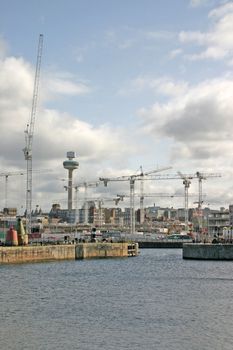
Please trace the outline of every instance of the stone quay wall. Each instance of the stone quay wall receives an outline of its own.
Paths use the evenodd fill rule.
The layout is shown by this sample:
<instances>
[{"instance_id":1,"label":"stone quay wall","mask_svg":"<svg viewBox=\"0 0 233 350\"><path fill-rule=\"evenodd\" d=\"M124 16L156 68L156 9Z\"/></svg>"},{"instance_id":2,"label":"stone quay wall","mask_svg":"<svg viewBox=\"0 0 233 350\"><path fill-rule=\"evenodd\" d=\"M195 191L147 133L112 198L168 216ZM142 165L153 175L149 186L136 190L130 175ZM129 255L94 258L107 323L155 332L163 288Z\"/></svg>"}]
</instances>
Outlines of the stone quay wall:
<instances>
[{"instance_id":1,"label":"stone quay wall","mask_svg":"<svg viewBox=\"0 0 233 350\"><path fill-rule=\"evenodd\" d=\"M184 244L183 247L183 258L186 259L211 260L233 260L233 244L206 244L200 243L196 244L191 243L193 244Z\"/></svg>"},{"instance_id":2,"label":"stone quay wall","mask_svg":"<svg viewBox=\"0 0 233 350\"><path fill-rule=\"evenodd\" d=\"M75 245L46 245L44 246L29 246L7 247L0 247L0 264L9 263L15 263L36 262L48 261L59 260L75 260Z\"/></svg>"},{"instance_id":3,"label":"stone quay wall","mask_svg":"<svg viewBox=\"0 0 233 350\"><path fill-rule=\"evenodd\" d=\"M76 259L95 258L107 258L135 256L139 255L138 254L138 245L137 243L133 244L127 243L126 242L120 243L104 243L99 242L95 243L84 243L80 244L80 243L76 245Z\"/></svg>"},{"instance_id":4,"label":"stone quay wall","mask_svg":"<svg viewBox=\"0 0 233 350\"><path fill-rule=\"evenodd\" d=\"M70 260L90 258L107 258L122 257L137 256L139 252L137 243L102 243L99 242L95 243L79 243L76 245L72 244L56 245L28 246L6 247L4 246L0 247L0 264L18 263L35 262L51 261L60 260Z\"/></svg>"}]
</instances>

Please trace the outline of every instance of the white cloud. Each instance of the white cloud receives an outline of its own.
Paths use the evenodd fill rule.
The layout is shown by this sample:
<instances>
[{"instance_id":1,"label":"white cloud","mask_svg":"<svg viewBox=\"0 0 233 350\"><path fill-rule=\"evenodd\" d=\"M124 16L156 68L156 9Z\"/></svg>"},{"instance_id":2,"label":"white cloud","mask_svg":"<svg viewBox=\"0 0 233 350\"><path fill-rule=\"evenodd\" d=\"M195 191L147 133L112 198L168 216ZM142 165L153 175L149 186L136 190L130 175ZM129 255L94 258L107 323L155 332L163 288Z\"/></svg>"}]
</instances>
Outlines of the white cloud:
<instances>
[{"instance_id":1,"label":"white cloud","mask_svg":"<svg viewBox=\"0 0 233 350\"><path fill-rule=\"evenodd\" d=\"M233 53L233 3L229 1L228 3L220 6L209 13L209 17L212 21L212 26L210 30L206 32L202 32L196 31L193 32L185 31L180 32L179 37L180 42L185 43L195 43L200 46L206 46L205 50L200 53L196 54L192 54L186 57L193 59L221 59L227 57L232 57Z\"/></svg>"},{"instance_id":2,"label":"white cloud","mask_svg":"<svg viewBox=\"0 0 233 350\"><path fill-rule=\"evenodd\" d=\"M219 18L224 16L230 12L232 12L233 10L233 2L226 2L226 3L216 8L211 11L210 10L209 16L210 18L213 17Z\"/></svg>"},{"instance_id":3,"label":"white cloud","mask_svg":"<svg viewBox=\"0 0 233 350\"><path fill-rule=\"evenodd\" d=\"M80 165L80 169L76 172L81 176L85 176L86 180L93 179L98 179L98 173L105 164L114 162L124 164L127 162L127 156L136 152L135 147L129 143L127 131L115 127L114 129L106 124L95 127L88 123L83 121L78 118L67 113L62 113L57 110L44 109L39 100L36 116L33 146L33 168L53 169L63 178L65 173L62 163L65 158L67 151L72 150L76 151ZM34 70L22 59L17 59L13 57L8 57L0 61L0 113L1 133L0 144L1 154L0 158L1 172L12 171L19 169L25 169L26 166L22 149L25 147L24 131L29 120L32 100L32 95L34 79ZM79 94L84 92L80 86L73 84L67 79L53 80L53 88L55 93ZM48 199L54 197L53 193L53 187L50 186L48 180L44 179L43 184L37 179L34 184L34 193L35 199L41 200L42 193L40 188L47 192L44 202L48 207L52 204ZM18 194L12 190L11 196ZM17 205L17 200L15 199L14 205Z\"/></svg>"},{"instance_id":4,"label":"white cloud","mask_svg":"<svg viewBox=\"0 0 233 350\"><path fill-rule=\"evenodd\" d=\"M90 92L92 90L85 84L80 82L80 83L73 82L68 80L58 79L60 78L56 78L49 80L47 83L47 88L50 92L51 93L56 94L71 95L77 95L86 94Z\"/></svg>"},{"instance_id":5,"label":"white cloud","mask_svg":"<svg viewBox=\"0 0 233 350\"><path fill-rule=\"evenodd\" d=\"M40 117L40 122L39 130L40 134L38 137L38 157L45 159L58 158L63 157L64 152L70 149L77 150L78 156L82 161L101 162L102 160L106 161L108 159L120 157L124 151L124 145L121 143L122 131L118 130L113 131L108 125L101 125L97 128L92 127L90 124L79 120L65 113L59 113L58 111L46 110ZM50 150L46 156L46 149ZM51 137L51 131L55 137Z\"/></svg>"},{"instance_id":6,"label":"white cloud","mask_svg":"<svg viewBox=\"0 0 233 350\"><path fill-rule=\"evenodd\" d=\"M221 162L222 158L231 157L233 125L232 122L233 108L232 104L233 98L233 80L227 79L217 79L204 82L196 86L191 87L182 94L171 99L165 103L156 103L149 109L142 109L138 112L144 121L145 129L148 133L153 134L160 138L170 139L174 145L171 156L174 161L185 160L202 160L203 164L208 162L214 164L215 160Z\"/></svg>"},{"instance_id":7,"label":"white cloud","mask_svg":"<svg viewBox=\"0 0 233 350\"><path fill-rule=\"evenodd\" d=\"M8 57L8 58L0 60L0 105L11 108L22 106L29 102L32 97L33 82L32 71L29 65L22 59L17 59L13 57Z\"/></svg>"},{"instance_id":8,"label":"white cloud","mask_svg":"<svg viewBox=\"0 0 233 350\"><path fill-rule=\"evenodd\" d=\"M196 42L200 45L205 45L208 41L208 35L197 31L195 32L183 31L179 33L179 40L183 43Z\"/></svg>"},{"instance_id":9,"label":"white cloud","mask_svg":"<svg viewBox=\"0 0 233 350\"><path fill-rule=\"evenodd\" d=\"M209 3L209 0L190 0L190 5L193 7L197 7L205 5Z\"/></svg>"},{"instance_id":10,"label":"white cloud","mask_svg":"<svg viewBox=\"0 0 233 350\"><path fill-rule=\"evenodd\" d=\"M218 60L223 58L227 56L227 51L219 47L208 47L207 49L199 54L187 55L184 56L189 59L194 61L196 60L209 59Z\"/></svg>"},{"instance_id":11,"label":"white cloud","mask_svg":"<svg viewBox=\"0 0 233 350\"><path fill-rule=\"evenodd\" d=\"M100 125L96 128L89 124L78 119L74 116L51 109L44 110L42 106L38 107L35 134L38 129L40 134L34 137L40 139L38 149L42 148L43 152L40 156L46 159L57 157L60 153L61 157L67 149L78 148L80 156L86 159L100 161L102 157L109 158L120 155L124 148L121 139L124 134L121 130L116 129L112 130L108 125ZM30 116L34 76L32 69L22 59L10 58L0 61L0 119L3 132L0 139L0 146L2 150L16 149L21 134L24 139L23 133ZM56 79L54 80L49 80L54 92L66 94L79 94L89 91L85 85L76 85L69 81ZM8 158L8 152L6 151L5 157Z\"/></svg>"},{"instance_id":12,"label":"white cloud","mask_svg":"<svg viewBox=\"0 0 233 350\"><path fill-rule=\"evenodd\" d=\"M189 85L185 82L181 81L177 82L175 82L169 77L156 78L152 78L147 76L139 76L131 81L124 87L119 91L119 94L123 95L136 94L140 93L143 91L150 90L154 91L154 93L166 96L175 96L179 95L183 93L187 90L188 86Z\"/></svg>"},{"instance_id":13,"label":"white cloud","mask_svg":"<svg viewBox=\"0 0 233 350\"><path fill-rule=\"evenodd\" d=\"M57 71L48 72L42 76L41 81L42 89L42 94L43 98L47 99L51 99L57 96L62 96L60 95L69 96L77 96L91 93L92 90L89 83L80 79L74 76L68 72L61 72Z\"/></svg>"},{"instance_id":14,"label":"white cloud","mask_svg":"<svg viewBox=\"0 0 233 350\"><path fill-rule=\"evenodd\" d=\"M172 50L169 55L171 59L172 59L182 54L183 50L179 48L179 49Z\"/></svg>"}]
</instances>

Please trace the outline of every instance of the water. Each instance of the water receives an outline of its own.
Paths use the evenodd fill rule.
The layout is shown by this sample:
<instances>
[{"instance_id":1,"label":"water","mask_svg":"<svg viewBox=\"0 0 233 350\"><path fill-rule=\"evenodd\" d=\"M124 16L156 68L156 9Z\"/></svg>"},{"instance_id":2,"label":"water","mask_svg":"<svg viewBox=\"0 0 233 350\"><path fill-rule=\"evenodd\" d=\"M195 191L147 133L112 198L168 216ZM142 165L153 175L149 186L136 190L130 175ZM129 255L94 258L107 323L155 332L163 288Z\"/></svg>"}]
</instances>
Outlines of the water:
<instances>
[{"instance_id":1,"label":"water","mask_svg":"<svg viewBox=\"0 0 233 350\"><path fill-rule=\"evenodd\" d=\"M70 350L121 350L126 349L139 350L150 350L154 349L165 350L233 350L233 275L232 262L182 260L182 250L155 250L141 250L140 256L132 258L101 260L67 261L59 262L0 266L0 308L1 312L0 337L0 350Z\"/></svg>"}]
</instances>

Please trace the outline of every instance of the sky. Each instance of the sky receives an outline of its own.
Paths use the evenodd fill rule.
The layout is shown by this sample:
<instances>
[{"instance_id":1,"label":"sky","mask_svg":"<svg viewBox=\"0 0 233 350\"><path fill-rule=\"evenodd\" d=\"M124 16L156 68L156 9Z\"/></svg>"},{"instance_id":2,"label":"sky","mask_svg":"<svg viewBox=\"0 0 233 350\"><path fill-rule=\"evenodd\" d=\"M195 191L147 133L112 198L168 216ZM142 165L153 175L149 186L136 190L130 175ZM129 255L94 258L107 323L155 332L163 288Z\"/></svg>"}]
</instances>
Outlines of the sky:
<instances>
[{"instance_id":1,"label":"sky","mask_svg":"<svg viewBox=\"0 0 233 350\"><path fill-rule=\"evenodd\" d=\"M68 151L76 152L79 167L74 174L74 183L95 182L101 177L111 177L138 174L141 166L145 172L168 167L173 167L158 174L194 174L198 171L223 176L208 178L202 182L205 204L214 207L233 205L233 158L232 154L233 110L233 1L209 0L61 0L54 1L37 0L0 0L0 123L1 127L0 148L0 173L26 171L26 164L22 150L25 146L25 128L30 119L38 41L41 33L44 37L38 99L33 142L33 169L38 171L33 173L33 209L38 205L44 210L50 210L52 203L60 202L63 208L67 208L67 194L64 189L68 172L62 167ZM8 177L7 194L4 175L0 177L0 207L7 205L24 211L26 198L25 176L13 175ZM145 193L183 194L184 188L181 179L161 181L145 181ZM109 182L107 189L101 184L95 188L90 187L88 196L96 198L115 198L116 194L129 194L129 184L125 182ZM172 198L146 198L146 205L153 205L183 207L184 201L181 196ZM192 179L190 189L189 207L193 207L198 190L197 180ZM82 205L83 191L80 187L78 205ZM135 190L139 193L139 180ZM123 206L128 206L126 198Z\"/></svg>"}]
</instances>

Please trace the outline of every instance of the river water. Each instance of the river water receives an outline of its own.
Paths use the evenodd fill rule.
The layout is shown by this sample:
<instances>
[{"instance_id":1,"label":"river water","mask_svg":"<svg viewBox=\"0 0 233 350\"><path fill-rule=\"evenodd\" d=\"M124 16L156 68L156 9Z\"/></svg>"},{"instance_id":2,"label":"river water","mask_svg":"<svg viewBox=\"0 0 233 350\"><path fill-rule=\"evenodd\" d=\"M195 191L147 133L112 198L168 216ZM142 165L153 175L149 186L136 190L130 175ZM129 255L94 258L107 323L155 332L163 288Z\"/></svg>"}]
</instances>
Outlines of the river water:
<instances>
[{"instance_id":1,"label":"river water","mask_svg":"<svg viewBox=\"0 0 233 350\"><path fill-rule=\"evenodd\" d=\"M182 249L143 249L138 257L118 259L71 261L0 266L0 308L1 312L0 337L0 350L76 350L121 350L126 349L139 350L216 350L233 350L233 262L182 260Z\"/></svg>"}]
</instances>

